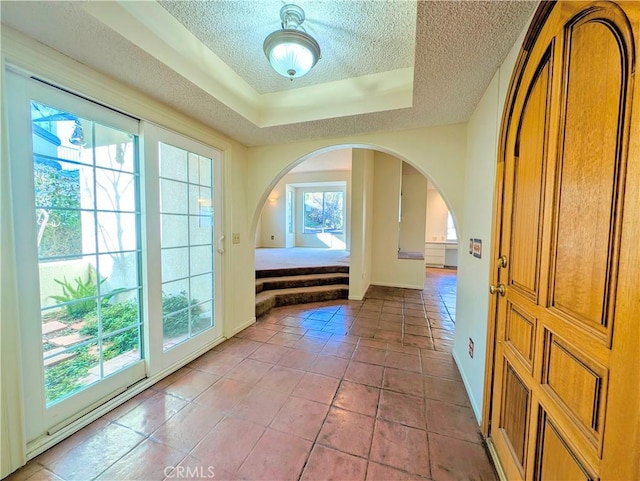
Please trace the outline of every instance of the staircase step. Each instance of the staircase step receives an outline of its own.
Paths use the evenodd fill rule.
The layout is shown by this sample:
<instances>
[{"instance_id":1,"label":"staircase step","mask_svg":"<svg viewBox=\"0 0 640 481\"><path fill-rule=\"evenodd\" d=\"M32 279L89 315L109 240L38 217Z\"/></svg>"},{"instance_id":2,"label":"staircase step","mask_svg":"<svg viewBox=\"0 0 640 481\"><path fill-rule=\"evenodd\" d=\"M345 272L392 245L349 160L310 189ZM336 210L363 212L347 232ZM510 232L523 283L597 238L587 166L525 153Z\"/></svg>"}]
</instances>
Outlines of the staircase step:
<instances>
[{"instance_id":1,"label":"staircase step","mask_svg":"<svg viewBox=\"0 0 640 481\"><path fill-rule=\"evenodd\" d=\"M334 285L327 285L267 290L263 291L256 295L256 317L268 312L271 308L276 307L322 301L347 298L349 290L348 284L336 284Z\"/></svg>"},{"instance_id":2,"label":"staircase step","mask_svg":"<svg viewBox=\"0 0 640 481\"><path fill-rule=\"evenodd\" d=\"M286 268L270 269L256 270L256 279L266 278L294 276L315 274L338 273L349 273L349 266L345 265L338 265L334 266L324 266L304 267Z\"/></svg>"},{"instance_id":3,"label":"staircase step","mask_svg":"<svg viewBox=\"0 0 640 481\"><path fill-rule=\"evenodd\" d=\"M268 290L285 289L303 287L310 287L324 285L348 284L349 280L349 275L344 273L323 273L321 274L291 275L292 276L260 278L256 280L256 294Z\"/></svg>"}]
</instances>

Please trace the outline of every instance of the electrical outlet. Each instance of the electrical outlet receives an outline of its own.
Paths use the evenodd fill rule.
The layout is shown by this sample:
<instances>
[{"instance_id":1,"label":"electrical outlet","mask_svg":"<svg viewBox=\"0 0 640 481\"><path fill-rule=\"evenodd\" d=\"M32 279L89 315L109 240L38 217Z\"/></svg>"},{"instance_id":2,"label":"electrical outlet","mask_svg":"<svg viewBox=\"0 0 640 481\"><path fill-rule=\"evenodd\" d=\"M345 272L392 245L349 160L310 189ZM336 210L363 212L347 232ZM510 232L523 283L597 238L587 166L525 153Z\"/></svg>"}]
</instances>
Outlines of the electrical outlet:
<instances>
[{"instance_id":1,"label":"electrical outlet","mask_svg":"<svg viewBox=\"0 0 640 481\"><path fill-rule=\"evenodd\" d=\"M240 242L240 234L238 233L233 233L232 236L232 243L235 244L239 244Z\"/></svg>"},{"instance_id":2,"label":"electrical outlet","mask_svg":"<svg viewBox=\"0 0 640 481\"><path fill-rule=\"evenodd\" d=\"M274 240L275 238L274 234L273 236L272 234L270 237L271 240Z\"/></svg>"},{"instance_id":3,"label":"electrical outlet","mask_svg":"<svg viewBox=\"0 0 640 481\"><path fill-rule=\"evenodd\" d=\"M471 337L470 339L469 337L468 352L468 353L471 359L474 355L474 342Z\"/></svg>"}]
</instances>

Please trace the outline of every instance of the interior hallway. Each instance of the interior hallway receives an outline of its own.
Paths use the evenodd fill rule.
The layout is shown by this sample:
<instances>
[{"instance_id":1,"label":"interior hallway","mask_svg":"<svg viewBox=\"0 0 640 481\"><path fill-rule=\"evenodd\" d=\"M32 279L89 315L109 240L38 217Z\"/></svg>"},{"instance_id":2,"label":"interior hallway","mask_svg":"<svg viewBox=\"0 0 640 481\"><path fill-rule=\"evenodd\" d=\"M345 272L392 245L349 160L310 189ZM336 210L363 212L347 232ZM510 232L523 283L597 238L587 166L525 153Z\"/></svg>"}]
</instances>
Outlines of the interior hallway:
<instances>
[{"instance_id":1,"label":"interior hallway","mask_svg":"<svg viewBox=\"0 0 640 481\"><path fill-rule=\"evenodd\" d=\"M482 442L468 399L450 353L454 327L456 279L455 271L428 269L424 291L372 287L363 303L344 300L277 308L250 327L27 464L7 479L117 480L208 479L215 473L215 479L274 480L402 480L497 479Z\"/></svg>"}]
</instances>

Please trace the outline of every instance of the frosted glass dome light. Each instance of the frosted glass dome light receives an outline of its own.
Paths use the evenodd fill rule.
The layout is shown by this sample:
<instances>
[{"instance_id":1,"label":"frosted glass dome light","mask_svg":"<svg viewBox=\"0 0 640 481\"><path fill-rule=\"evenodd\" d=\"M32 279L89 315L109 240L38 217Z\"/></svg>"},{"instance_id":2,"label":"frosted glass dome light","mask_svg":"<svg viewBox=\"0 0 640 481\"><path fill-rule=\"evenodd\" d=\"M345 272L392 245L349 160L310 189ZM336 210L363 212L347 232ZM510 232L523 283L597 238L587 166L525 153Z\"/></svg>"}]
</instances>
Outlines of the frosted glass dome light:
<instances>
[{"instance_id":1,"label":"frosted glass dome light","mask_svg":"<svg viewBox=\"0 0 640 481\"><path fill-rule=\"evenodd\" d=\"M315 39L305 32L301 25L305 18L304 11L296 5L289 4L283 6L280 12L280 16L282 20L282 29L272 33L265 39L263 47L266 56L274 70L279 74L292 80L303 76L309 72L321 57L321 50Z\"/></svg>"}]
</instances>

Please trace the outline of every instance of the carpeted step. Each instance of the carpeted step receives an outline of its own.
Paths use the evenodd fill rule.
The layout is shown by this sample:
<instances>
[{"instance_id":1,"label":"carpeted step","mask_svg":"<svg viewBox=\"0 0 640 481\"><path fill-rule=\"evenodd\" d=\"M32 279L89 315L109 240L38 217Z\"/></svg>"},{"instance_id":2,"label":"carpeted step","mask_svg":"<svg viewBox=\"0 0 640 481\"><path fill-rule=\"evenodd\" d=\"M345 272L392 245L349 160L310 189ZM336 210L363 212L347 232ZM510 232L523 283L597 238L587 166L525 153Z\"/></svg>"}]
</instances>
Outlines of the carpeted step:
<instances>
[{"instance_id":1,"label":"carpeted step","mask_svg":"<svg viewBox=\"0 0 640 481\"><path fill-rule=\"evenodd\" d=\"M321 274L294 275L282 277L269 277L256 279L256 294L267 290L297 288L298 287L310 287L324 285L348 284L349 280L348 273L325 273Z\"/></svg>"},{"instance_id":2,"label":"carpeted step","mask_svg":"<svg viewBox=\"0 0 640 481\"><path fill-rule=\"evenodd\" d=\"M348 284L338 284L336 285L327 285L269 290L263 291L256 295L256 304L255 313L257 317L267 312L274 307L338 299L347 299L349 290Z\"/></svg>"},{"instance_id":3,"label":"carpeted step","mask_svg":"<svg viewBox=\"0 0 640 481\"><path fill-rule=\"evenodd\" d=\"M326 266L304 267L286 268L270 269L256 270L256 279L278 277L283 277L315 274L338 273L349 273L349 266L345 265L337 265L333 266Z\"/></svg>"}]
</instances>

